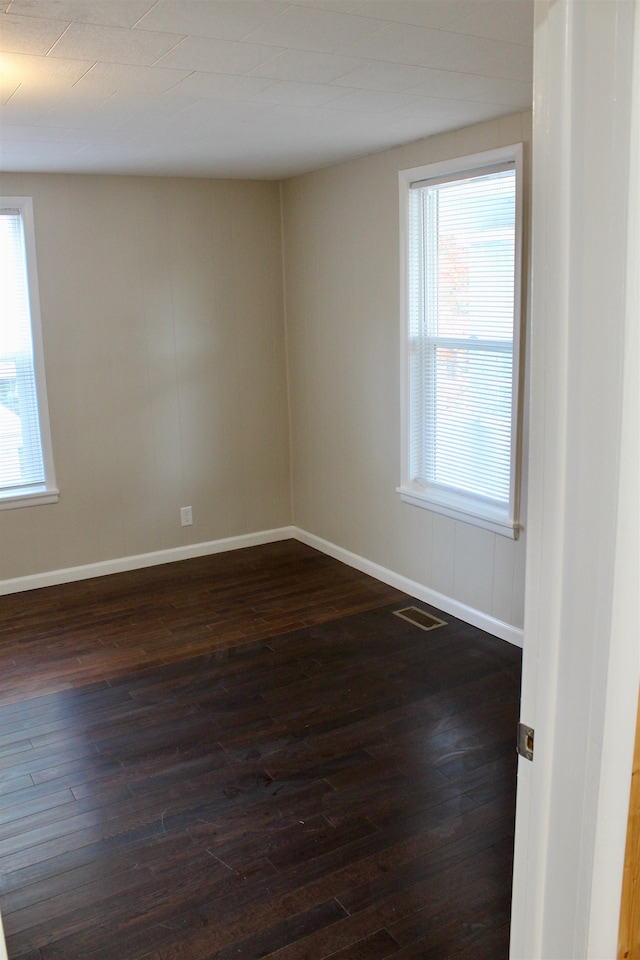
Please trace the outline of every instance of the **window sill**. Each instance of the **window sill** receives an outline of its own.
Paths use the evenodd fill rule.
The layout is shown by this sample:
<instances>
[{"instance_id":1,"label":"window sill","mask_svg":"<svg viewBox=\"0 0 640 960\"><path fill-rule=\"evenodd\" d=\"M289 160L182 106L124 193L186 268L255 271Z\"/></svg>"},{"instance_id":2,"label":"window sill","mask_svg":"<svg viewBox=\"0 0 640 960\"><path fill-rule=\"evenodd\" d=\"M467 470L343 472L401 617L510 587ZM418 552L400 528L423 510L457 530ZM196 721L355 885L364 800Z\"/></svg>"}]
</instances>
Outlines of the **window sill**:
<instances>
[{"instance_id":1,"label":"window sill","mask_svg":"<svg viewBox=\"0 0 640 960\"><path fill-rule=\"evenodd\" d=\"M397 490L403 502L446 516L452 519L473 525L511 539L517 540L522 526L517 522L500 515L497 511L491 513L490 509L483 513L475 512L473 504L461 497L456 503L452 497L451 502L435 499L427 494L399 486Z\"/></svg>"},{"instance_id":2,"label":"window sill","mask_svg":"<svg viewBox=\"0 0 640 960\"><path fill-rule=\"evenodd\" d=\"M35 486L21 489L18 493L17 489L12 490L0 491L0 510L13 509L59 502L59 491L54 488L47 489L41 486Z\"/></svg>"}]
</instances>

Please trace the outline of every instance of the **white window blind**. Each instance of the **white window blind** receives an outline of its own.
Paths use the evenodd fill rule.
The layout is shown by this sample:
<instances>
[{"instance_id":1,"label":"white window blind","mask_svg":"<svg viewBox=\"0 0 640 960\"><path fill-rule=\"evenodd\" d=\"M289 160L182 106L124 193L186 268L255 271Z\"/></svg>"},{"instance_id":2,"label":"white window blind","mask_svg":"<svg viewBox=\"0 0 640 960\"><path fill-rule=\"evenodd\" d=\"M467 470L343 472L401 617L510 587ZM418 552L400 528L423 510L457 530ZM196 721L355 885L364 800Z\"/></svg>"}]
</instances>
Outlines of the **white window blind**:
<instances>
[{"instance_id":1,"label":"white window blind","mask_svg":"<svg viewBox=\"0 0 640 960\"><path fill-rule=\"evenodd\" d=\"M401 491L410 502L423 498L425 505L464 519L484 519L487 527L516 536L517 426L519 241L518 181L515 160L505 159L473 169L455 170L431 177L406 180L406 424L406 461Z\"/></svg>"},{"instance_id":2,"label":"white window blind","mask_svg":"<svg viewBox=\"0 0 640 960\"><path fill-rule=\"evenodd\" d=\"M35 269L35 252L30 259L28 254L33 238L27 234L31 225L31 206L28 198L14 198L16 206L0 205L0 507L22 505L26 502L43 502L53 499L56 493L50 451L49 430L41 352L37 291L30 269Z\"/></svg>"}]
</instances>

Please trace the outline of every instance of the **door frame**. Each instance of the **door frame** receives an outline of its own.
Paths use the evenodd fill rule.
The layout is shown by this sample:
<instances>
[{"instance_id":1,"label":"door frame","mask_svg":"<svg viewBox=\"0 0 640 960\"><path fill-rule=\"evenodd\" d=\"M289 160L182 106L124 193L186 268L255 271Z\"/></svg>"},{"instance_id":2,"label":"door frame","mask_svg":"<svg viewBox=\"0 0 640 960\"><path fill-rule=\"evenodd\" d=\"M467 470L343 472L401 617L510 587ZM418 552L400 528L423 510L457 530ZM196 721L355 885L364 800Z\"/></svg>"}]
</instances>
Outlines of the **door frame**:
<instances>
[{"instance_id":1,"label":"door frame","mask_svg":"<svg viewBox=\"0 0 640 960\"><path fill-rule=\"evenodd\" d=\"M616 953L640 663L638 592L640 543L638 446L639 428L638 265L640 258L638 203L638 105L631 94L638 79L640 9L630 0L535 0L532 233L531 381L528 532L521 720L535 729L534 761L519 759L511 943L511 960L611 959Z\"/></svg>"}]
</instances>

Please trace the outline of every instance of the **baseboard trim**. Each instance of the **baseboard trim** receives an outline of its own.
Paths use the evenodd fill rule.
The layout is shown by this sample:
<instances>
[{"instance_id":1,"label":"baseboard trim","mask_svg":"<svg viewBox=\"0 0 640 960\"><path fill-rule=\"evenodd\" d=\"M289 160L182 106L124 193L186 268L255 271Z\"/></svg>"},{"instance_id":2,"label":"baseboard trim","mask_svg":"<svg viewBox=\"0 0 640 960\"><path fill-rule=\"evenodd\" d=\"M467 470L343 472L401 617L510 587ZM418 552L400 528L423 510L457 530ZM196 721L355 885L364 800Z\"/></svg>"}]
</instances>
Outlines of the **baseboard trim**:
<instances>
[{"instance_id":1,"label":"baseboard trim","mask_svg":"<svg viewBox=\"0 0 640 960\"><path fill-rule=\"evenodd\" d=\"M466 622L519 647L523 647L523 631L520 629L449 597L295 526L287 526L253 533L104 561L0 581L0 596L65 583L83 580L183 560L289 539L296 539L309 546Z\"/></svg>"},{"instance_id":2,"label":"baseboard trim","mask_svg":"<svg viewBox=\"0 0 640 960\"><path fill-rule=\"evenodd\" d=\"M296 538L295 527L289 526L212 541L193 544L152 552L51 571L33 575L0 581L0 596L65 583L83 580L188 559L209 555L282 540Z\"/></svg>"},{"instance_id":3,"label":"baseboard trim","mask_svg":"<svg viewBox=\"0 0 640 960\"><path fill-rule=\"evenodd\" d=\"M334 544L299 528L294 528L294 535L297 540L406 593L516 646L523 648L523 630L460 602L377 564Z\"/></svg>"}]
</instances>

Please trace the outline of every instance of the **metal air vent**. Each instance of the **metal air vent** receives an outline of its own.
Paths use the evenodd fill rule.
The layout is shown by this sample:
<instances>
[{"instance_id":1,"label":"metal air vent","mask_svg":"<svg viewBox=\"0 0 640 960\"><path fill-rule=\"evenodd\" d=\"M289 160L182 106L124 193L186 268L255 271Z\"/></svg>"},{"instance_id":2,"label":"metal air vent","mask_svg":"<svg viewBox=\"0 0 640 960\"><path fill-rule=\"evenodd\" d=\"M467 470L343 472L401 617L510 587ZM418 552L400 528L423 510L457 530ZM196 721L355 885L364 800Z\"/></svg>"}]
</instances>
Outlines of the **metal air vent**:
<instances>
[{"instance_id":1,"label":"metal air vent","mask_svg":"<svg viewBox=\"0 0 640 960\"><path fill-rule=\"evenodd\" d=\"M409 622L425 631L430 631L439 627L446 625L446 622L416 607L411 606L397 611L393 611L395 615Z\"/></svg>"}]
</instances>

